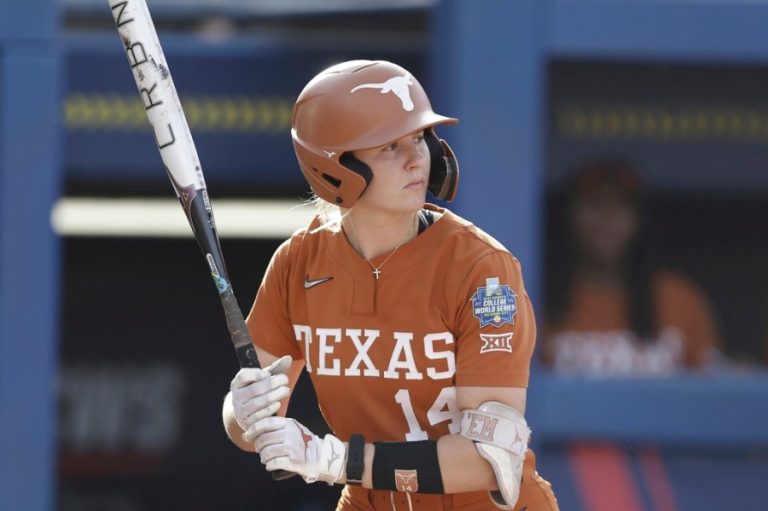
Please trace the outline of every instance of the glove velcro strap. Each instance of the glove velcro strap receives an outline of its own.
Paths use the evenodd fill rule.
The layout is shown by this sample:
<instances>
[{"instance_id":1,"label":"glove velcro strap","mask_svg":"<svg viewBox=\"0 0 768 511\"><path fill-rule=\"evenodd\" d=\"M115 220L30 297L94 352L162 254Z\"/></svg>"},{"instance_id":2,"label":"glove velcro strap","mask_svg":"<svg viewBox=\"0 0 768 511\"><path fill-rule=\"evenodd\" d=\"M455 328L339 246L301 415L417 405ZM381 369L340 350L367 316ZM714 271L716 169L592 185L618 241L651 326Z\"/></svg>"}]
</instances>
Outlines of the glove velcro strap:
<instances>
[{"instance_id":1,"label":"glove velcro strap","mask_svg":"<svg viewBox=\"0 0 768 511\"><path fill-rule=\"evenodd\" d=\"M460 434L469 439L484 444L492 445L519 456L524 456L528 443L530 431L524 418L518 411L513 408L498 402L486 402L478 409L463 410Z\"/></svg>"},{"instance_id":2,"label":"glove velcro strap","mask_svg":"<svg viewBox=\"0 0 768 511\"><path fill-rule=\"evenodd\" d=\"M315 466L316 472L304 478L306 482L311 483L319 480L330 484L334 484L342 478L346 455L346 447L343 442L331 434L328 434L323 438L317 462Z\"/></svg>"},{"instance_id":3,"label":"glove velcro strap","mask_svg":"<svg viewBox=\"0 0 768 511\"><path fill-rule=\"evenodd\" d=\"M322 469L322 476L328 477L321 477L323 481L333 484L342 478L346 457L346 446L341 440L330 434L324 436L321 463L325 465Z\"/></svg>"}]
</instances>

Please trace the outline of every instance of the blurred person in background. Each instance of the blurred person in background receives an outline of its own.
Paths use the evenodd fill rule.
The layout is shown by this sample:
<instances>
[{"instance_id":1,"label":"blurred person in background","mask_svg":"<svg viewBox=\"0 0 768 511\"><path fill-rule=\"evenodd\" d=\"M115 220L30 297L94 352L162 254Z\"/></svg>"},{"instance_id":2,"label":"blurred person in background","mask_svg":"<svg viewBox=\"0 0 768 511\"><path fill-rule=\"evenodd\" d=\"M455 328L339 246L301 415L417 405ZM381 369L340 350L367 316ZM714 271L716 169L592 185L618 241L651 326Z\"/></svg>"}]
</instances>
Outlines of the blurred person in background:
<instances>
[{"instance_id":1,"label":"blurred person in background","mask_svg":"<svg viewBox=\"0 0 768 511\"><path fill-rule=\"evenodd\" d=\"M222 411L227 435L243 450L258 452L268 471L286 470L300 475L307 483L345 484L337 510L485 510L552 511L559 509L550 485L535 471L535 456L528 447L529 429L524 418L530 362L536 337L536 324L517 260L500 243L448 210L425 202L428 190L435 198L452 201L458 182L458 163L447 143L435 135L434 126L458 122L433 112L425 92L410 72L390 62L357 60L334 65L311 80L297 99L292 119L294 145L302 172L317 196L318 218L280 246L270 263L247 321L261 363L269 369L241 369L233 380ZM309 373L320 406L333 434L320 437L292 418L274 415L304 369Z\"/></svg>"},{"instance_id":2,"label":"blurred person in background","mask_svg":"<svg viewBox=\"0 0 768 511\"><path fill-rule=\"evenodd\" d=\"M644 200L644 188L637 171L627 162L616 160L596 160L583 165L571 175L565 188L564 215L559 226L563 232L549 249L550 260L546 277L546 305L544 321L542 354L544 362L558 372L610 376L665 375L688 369L703 370L714 362L720 342L709 300L696 284L679 273L654 265L651 260Z\"/></svg>"}]
</instances>

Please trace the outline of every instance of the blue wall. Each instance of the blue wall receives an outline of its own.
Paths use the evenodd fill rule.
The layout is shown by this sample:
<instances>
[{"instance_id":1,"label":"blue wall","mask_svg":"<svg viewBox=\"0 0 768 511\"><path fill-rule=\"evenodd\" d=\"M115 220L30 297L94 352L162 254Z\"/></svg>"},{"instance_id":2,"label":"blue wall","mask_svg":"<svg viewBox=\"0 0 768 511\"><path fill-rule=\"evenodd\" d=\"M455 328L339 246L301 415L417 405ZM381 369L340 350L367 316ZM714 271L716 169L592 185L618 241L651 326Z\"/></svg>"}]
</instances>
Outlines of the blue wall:
<instances>
[{"instance_id":1,"label":"blue wall","mask_svg":"<svg viewBox=\"0 0 768 511\"><path fill-rule=\"evenodd\" d=\"M58 191L59 175L59 61L55 47L57 17L54 2L47 0L14 0L0 3L0 428L0 509L47 510L53 507L55 441L54 437L56 352L58 281L58 247L50 226L50 208Z\"/></svg>"}]
</instances>

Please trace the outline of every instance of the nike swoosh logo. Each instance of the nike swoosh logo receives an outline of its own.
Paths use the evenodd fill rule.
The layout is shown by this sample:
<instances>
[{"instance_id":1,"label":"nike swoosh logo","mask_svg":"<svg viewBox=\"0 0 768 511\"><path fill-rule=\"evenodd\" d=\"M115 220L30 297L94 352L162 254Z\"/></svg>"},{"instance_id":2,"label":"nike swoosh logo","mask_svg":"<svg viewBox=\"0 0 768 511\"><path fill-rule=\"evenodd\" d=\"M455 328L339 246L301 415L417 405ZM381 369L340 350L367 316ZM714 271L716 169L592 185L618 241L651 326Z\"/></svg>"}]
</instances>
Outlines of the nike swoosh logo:
<instances>
[{"instance_id":1,"label":"nike swoosh logo","mask_svg":"<svg viewBox=\"0 0 768 511\"><path fill-rule=\"evenodd\" d=\"M304 281L304 288L309 289L318 285L322 284L331 280L333 280L333 276L313 280L309 280L309 276L307 274Z\"/></svg>"}]
</instances>

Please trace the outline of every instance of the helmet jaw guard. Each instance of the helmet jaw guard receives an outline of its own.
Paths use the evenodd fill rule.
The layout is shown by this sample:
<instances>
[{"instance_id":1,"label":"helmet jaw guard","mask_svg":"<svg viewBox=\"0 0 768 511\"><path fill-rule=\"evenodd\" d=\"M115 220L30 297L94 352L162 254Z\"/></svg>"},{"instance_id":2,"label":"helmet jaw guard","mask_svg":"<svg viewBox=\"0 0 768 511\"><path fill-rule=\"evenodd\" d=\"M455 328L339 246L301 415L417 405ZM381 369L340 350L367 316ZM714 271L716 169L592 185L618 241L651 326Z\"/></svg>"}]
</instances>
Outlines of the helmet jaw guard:
<instances>
[{"instance_id":1,"label":"helmet jaw guard","mask_svg":"<svg viewBox=\"0 0 768 511\"><path fill-rule=\"evenodd\" d=\"M457 120L434 113L425 92L417 80L401 67L386 61L358 61L340 63L325 70L312 79L301 93L294 106L292 118L292 135L296 154L302 172L316 195L329 202L349 209L365 191L372 178L371 169L351 155L352 151L387 145L406 135L423 129L430 154L430 174L428 189L436 198L449 201L455 197L458 178L458 164L450 147L435 135L433 127L439 124L455 124Z\"/></svg>"},{"instance_id":2,"label":"helmet jaw guard","mask_svg":"<svg viewBox=\"0 0 768 511\"><path fill-rule=\"evenodd\" d=\"M432 128L425 131L425 138L431 155L430 173L428 186L428 190L435 198L449 202L455 198L458 186L459 174L459 166L456 158L452 150L445 140L438 138Z\"/></svg>"}]
</instances>

